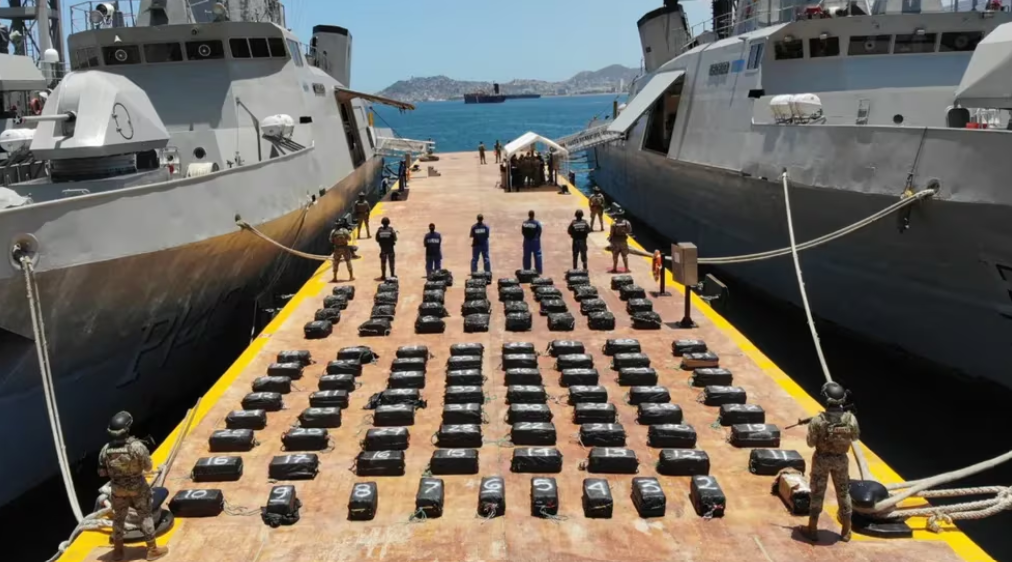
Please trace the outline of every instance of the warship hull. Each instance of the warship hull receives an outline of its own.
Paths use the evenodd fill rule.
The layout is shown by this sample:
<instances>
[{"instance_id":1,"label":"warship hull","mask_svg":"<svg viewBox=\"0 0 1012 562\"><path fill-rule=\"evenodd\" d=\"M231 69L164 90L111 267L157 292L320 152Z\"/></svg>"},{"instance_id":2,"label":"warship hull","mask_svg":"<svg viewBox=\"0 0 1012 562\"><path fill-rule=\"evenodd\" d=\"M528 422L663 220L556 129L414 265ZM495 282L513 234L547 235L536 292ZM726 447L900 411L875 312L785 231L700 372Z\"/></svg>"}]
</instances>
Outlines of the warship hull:
<instances>
[{"instance_id":1,"label":"warship hull","mask_svg":"<svg viewBox=\"0 0 1012 562\"><path fill-rule=\"evenodd\" d=\"M249 341L253 319L267 296L299 286L320 264L289 255L234 225L234 214L246 207L242 217L272 238L288 246L315 253L329 253L327 236L334 220L348 210L357 192L377 189L382 171L381 158L373 157L328 188L273 181L283 177L300 177L294 171L313 165L312 148L256 171L257 182L244 181L241 169L210 181L171 188L152 187L103 194L105 205L89 205L87 196L70 200L73 210L49 205L58 216L82 215L80 220L100 226L99 214L120 228L91 227L89 231L130 232L131 221L148 221L150 228L119 244L94 244L103 249L115 248L131 255L53 266L65 254L56 247L41 247L38 276L58 404L70 460L75 461L96 450L105 442L104 428L112 411L130 410L140 424L206 388L220 373L208 368L208 357L238 354ZM0 464L0 506L57 473L57 464L30 327L24 277L4 260L0 267L0 386L0 440L9 451L18 451ZM15 211L0 212L0 236L7 241L18 232L45 232L48 213L34 205ZM194 207L188 223L165 224L149 210L185 205ZM157 235L162 226L200 240L172 245ZM133 200L148 210L146 215L130 217L117 213L117 204ZM221 216L212 223L196 209L216 208ZM164 247L132 253L143 241ZM68 253L84 259L90 253L79 249ZM38 222L32 230L24 221Z\"/></svg>"},{"instance_id":2,"label":"warship hull","mask_svg":"<svg viewBox=\"0 0 1012 562\"><path fill-rule=\"evenodd\" d=\"M1012 387L1012 242L1012 207L1004 204L955 201L942 196L913 206L908 231L900 232L897 217L889 217L852 234L800 254L805 284L815 315L873 341L894 347L965 374ZM696 243L701 258L740 255L789 246L782 186L770 164L769 179L724 168L677 161L660 154L638 149L633 141L596 148L597 168L592 177L600 187L633 215L670 240ZM792 181L790 198L798 243L809 240L862 220L898 200L890 185L867 191L818 187ZM800 305L799 288L790 256L723 267L721 272L768 293L778 299ZM948 169L944 176L958 175L956 163L942 157L934 163Z\"/></svg>"}]
</instances>

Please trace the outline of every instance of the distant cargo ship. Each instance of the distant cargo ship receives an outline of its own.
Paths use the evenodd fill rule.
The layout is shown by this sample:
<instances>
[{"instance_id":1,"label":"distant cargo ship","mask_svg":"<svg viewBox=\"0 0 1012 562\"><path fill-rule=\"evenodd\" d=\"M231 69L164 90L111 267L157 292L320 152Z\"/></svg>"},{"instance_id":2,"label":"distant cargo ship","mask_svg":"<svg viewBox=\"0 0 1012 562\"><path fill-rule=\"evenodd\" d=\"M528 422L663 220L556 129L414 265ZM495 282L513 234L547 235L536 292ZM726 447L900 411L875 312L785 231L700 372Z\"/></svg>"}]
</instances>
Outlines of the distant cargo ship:
<instances>
[{"instance_id":1,"label":"distant cargo ship","mask_svg":"<svg viewBox=\"0 0 1012 562\"><path fill-rule=\"evenodd\" d=\"M494 93L478 92L468 93L464 95L464 100L465 104L501 103L509 99L536 99L542 96L539 94L504 94L500 93L500 88L498 83L493 83Z\"/></svg>"}]
</instances>

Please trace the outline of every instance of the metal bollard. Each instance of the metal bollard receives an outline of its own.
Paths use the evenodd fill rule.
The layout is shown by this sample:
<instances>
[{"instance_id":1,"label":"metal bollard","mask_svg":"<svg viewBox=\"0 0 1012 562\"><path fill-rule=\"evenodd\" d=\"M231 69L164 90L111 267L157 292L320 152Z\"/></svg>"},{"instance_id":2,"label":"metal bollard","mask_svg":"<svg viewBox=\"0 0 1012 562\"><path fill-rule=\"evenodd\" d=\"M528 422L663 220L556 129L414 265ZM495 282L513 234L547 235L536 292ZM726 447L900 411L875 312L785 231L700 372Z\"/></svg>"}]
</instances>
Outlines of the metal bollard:
<instances>
[{"instance_id":1,"label":"metal bollard","mask_svg":"<svg viewBox=\"0 0 1012 562\"><path fill-rule=\"evenodd\" d=\"M698 285L698 249L694 244L685 242L672 245L672 269L675 280L684 285L685 290L684 297L684 317L678 324L679 327L689 329L697 326L691 317L691 294L692 288Z\"/></svg>"}]
</instances>

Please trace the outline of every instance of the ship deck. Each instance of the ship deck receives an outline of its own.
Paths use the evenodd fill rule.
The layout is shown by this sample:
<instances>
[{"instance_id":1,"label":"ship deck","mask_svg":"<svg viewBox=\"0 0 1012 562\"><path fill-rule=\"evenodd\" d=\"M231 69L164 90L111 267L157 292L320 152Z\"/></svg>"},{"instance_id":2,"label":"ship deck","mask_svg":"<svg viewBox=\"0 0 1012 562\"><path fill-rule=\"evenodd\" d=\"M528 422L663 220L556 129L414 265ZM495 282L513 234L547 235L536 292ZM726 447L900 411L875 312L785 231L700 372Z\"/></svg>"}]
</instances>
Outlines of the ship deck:
<instances>
[{"instance_id":1,"label":"ship deck","mask_svg":"<svg viewBox=\"0 0 1012 562\"><path fill-rule=\"evenodd\" d=\"M748 392L749 402L764 406L768 423L784 427L819 410L819 405L726 321L702 301L694 299L696 330L672 328L682 315L682 287L667 279L672 296L651 299L667 324L658 331L634 331L617 292L610 289L605 234L596 232L590 238L590 278L617 319L616 330L591 331L564 282L572 261L565 229L577 207L586 209L586 199L574 190L567 197L547 188L507 194L497 188L498 165L479 166L477 153L454 153L432 164L442 173L440 177L412 177L408 200L377 204L371 222L374 230L385 215L399 232L397 251L400 295L392 332L388 337L358 338L356 327L369 317L379 274L378 250L373 240L359 240L361 259L354 261L356 294L329 338L304 340L303 327L333 288L328 264L317 272L202 399L188 427L181 423L154 454L156 465L165 461L178 438L183 440L165 483L171 494L190 488L220 488L234 515L176 520L174 528L158 540L172 549L166 560L196 561L481 560L761 560L934 561L991 559L954 526L937 534L924 530L924 520L911 520L914 539L884 540L857 536L849 543L838 542L833 491L827 495L818 544L805 541L796 528L808 519L790 515L779 498L769 493L773 477L748 472L749 451L726 443L727 428L713 427L718 409L696 402L700 390L687 385L688 376L670 350L672 339L702 338ZM503 342L533 342L540 353L556 338L584 342L628 436L626 445L639 455L639 474L592 474L577 468L589 453L574 437L578 432L552 359L543 353L538 360L548 394L561 400L549 400L564 462L562 472L553 475L559 486L559 519L546 519L530 515L531 474L512 473L501 354ZM709 453L712 474L728 496L725 516L709 520L696 515L689 498L690 478L661 476L654 467L660 450L647 447L647 427L636 424L636 408L623 400L628 388L618 386L600 347L607 338L638 338L672 397L698 434L697 448ZM377 363L366 366L339 428L330 430L331 449L318 452L321 470L314 480L292 481L302 504L300 522L270 529L258 515L274 483L268 480L268 462L283 453L280 436L296 422L326 365L342 346L369 345L381 356ZM445 505L442 517L412 522L419 482L436 447L430 440L441 424L444 370L451 343L483 342L486 404L478 475L444 475ZM422 395L429 406L416 412L404 476L360 477L350 471L374 412L363 408L371 395L384 390L397 347L426 344L432 354ZM207 440L248 392L280 350L309 349L315 361L284 399L284 410L268 413L268 427L255 433L260 445L241 454L246 470L238 481L197 484L189 478L197 459L210 456ZM497 301L495 278L512 277L521 260L520 224L532 208L542 222L545 275L554 279L577 322L574 332L550 332L528 285L523 290L535 317L532 332L505 332L503 306ZM468 231L477 213L483 213L492 231L492 321L488 333L464 333L460 309L470 262ZM414 322L424 283L424 252L421 241L431 221L443 235L443 266L454 273L455 284L446 292L446 332L438 335L415 335ZM630 498L632 477L657 477L667 498L664 517L640 518ZM611 519L588 519L580 506L584 478L607 478L615 502ZM505 478L506 514L492 520L476 515L480 479L495 475ZM369 480L378 484L378 511L371 521L349 521L348 500L354 484ZM64 561L111 560L107 533L89 532L79 537L60 559ZM631 273L641 287L655 289L648 258L630 258ZM810 460L803 427L784 431L781 449L794 449ZM899 481L899 476L869 450L871 471L882 482ZM128 559L144 559L141 544L128 548Z\"/></svg>"}]
</instances>

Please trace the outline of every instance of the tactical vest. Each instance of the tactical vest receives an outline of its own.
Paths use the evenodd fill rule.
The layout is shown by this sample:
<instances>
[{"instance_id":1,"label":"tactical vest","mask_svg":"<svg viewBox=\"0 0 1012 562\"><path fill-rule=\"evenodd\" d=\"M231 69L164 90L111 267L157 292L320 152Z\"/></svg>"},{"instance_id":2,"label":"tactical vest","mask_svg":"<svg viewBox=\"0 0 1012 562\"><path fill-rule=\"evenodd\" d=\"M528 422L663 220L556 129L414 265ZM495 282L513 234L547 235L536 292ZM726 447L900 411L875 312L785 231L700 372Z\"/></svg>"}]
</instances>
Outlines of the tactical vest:
<instances>
[{"instance_id":1,"label":"tactical vest","mask_svg":"<svg viewBox=\"0 0 1012 562\"><path fill-rule=\"evenodd\" d=\"M588 237L589 231L589 224L584 220L576 220L571 223L571 234L573 239L584 240Z\"/></svg>"},{"instance_id":2,"label":"tactical vest","mask_svg":"<svg viewBox=\"0 0 1012 562\"><path fill-rule=\"evenodd\" d=\"M331 242L337 247L343 247L347 246L350 240L350 232L344 229L334 230L331 234Z\"/></svg>"},{"instance_id":3,"label":"tactical vest","mask_svg":"<svg viewBox=\"0 0 1012 562\"><path fill-rule=\"evenodd\" d=\"M825 421L824 430L817 445L819 452L834 454L847 454L852 443L857 437L854 426L845 419L846 412L827 411L822 414Z\"/></svg>"},{"instance_id":4,"label":"tactical vest","mask_svg":"<svg viewBox=\"0 0 1012 562\"><path fill-rule=\"evenodd\" d=\"M629 224L625 221L618 221L613 224L611 234L612 241L626 241L629 231Z\"/></svg>"},{"instance_id":5,"label":"tactical vest","mask_svg":"<svg viewBox=\"0 0 1012 562\"><path fill-rule=\"evenodd\" d=\"M535 239L537 236L537 232L539 225L536 221L528 220L530 221L525 221L522 225L522 233L525 239Z\"/></svg>"},{"instance_id":6,"label":"tactical vest","mask_svg":"<svg viewBox=\"0 0 1012 562\"><path fill-rule=\"evenodd\" d=\"M370 207L368 203L364 201L360 201L355 204L354 208L356 215L361 216L369 215Z\"/></svg>"},{"instance_id":7,"label":"tactical vest","mask_svg":"<svg viewBox=\"0 0 1012 562\"><path fill-rule=\"evenodd\" d=\"M376 231L376 239L380 246L385 249L392 249L395 243L394 236L395 234L393 229L389 227L382 227Z\"/></svg>"},{"instance_id":8,"label":"tactical vest","mask_svg":"<svg viewBox=\"0 0 1012 562\"><path fill-rule=\"evenodd\" d=\"M105 468L111 481L115 484L121 485L133 483L144 475L145 465L144 459L131 450L132 438L120 444L109 443L105 451Z\"/></svg>"},{"instance_id":9,"label":"tactical vest","mask_svg":"<svg viewBox=\"0 0 1012 562\"><path fill-rule=\"evenodd\" d=\"M589 200L589 204L590 208L595 209L603 209L604 205L604 197L600 195L592 195Z\"/></svg>"}]
</instances>

